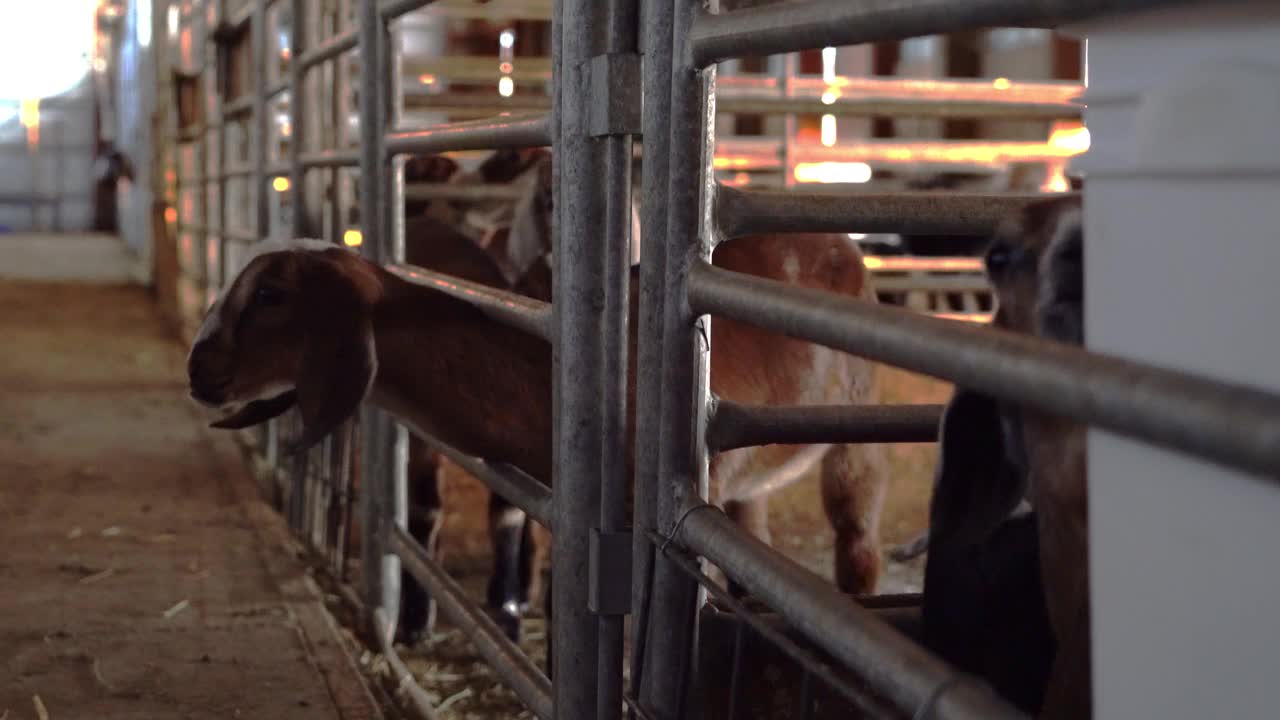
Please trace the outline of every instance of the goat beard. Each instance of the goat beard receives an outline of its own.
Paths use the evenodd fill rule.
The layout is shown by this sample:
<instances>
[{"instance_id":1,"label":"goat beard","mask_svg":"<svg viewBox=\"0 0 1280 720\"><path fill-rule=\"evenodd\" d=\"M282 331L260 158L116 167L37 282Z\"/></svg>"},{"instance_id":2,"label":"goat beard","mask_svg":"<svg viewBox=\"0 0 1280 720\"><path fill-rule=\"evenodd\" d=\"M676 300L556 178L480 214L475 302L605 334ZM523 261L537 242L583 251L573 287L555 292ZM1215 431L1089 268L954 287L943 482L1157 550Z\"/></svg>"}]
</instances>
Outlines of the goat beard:
<instances>
[{"instance_id":1,"label":"goat beard","mask_svg":"<svg viewBox=\"0 0 1280 720\"><path fill-rule=\"evenodd\" d=\"M251 401L240 409L228 416L211 423L209 427L221 429L241 429L257 425L277 417L290 409L296 404L297 398L296 391L290 390L272 398Z\"/></svg>"}]
</instances>

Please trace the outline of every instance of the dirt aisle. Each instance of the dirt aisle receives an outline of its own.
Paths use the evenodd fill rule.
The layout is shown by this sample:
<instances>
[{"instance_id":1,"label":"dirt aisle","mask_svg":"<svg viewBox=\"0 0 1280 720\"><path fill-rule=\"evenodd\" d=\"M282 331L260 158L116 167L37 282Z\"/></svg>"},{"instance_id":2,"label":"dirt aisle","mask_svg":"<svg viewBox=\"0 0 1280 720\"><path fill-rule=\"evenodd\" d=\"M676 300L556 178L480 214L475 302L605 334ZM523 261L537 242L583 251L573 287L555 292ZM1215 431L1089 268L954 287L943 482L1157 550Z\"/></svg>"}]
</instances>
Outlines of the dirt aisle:
<instances>
[{"instance_id":1,"label":"dirt aisle","mask_svg":"<svg viewBox=\"0 0 1280 720\"><path fill-rule=\"evenodd\" d=\"M16 720L46 716L52 720L72 718L380 718L304 574L303 566L286 551L279 522L261 502L230 435L209 431L185 396L182 350L166 336L146 292L133 287L0 281L0 717Z\"/></svg>"}]
</instances>

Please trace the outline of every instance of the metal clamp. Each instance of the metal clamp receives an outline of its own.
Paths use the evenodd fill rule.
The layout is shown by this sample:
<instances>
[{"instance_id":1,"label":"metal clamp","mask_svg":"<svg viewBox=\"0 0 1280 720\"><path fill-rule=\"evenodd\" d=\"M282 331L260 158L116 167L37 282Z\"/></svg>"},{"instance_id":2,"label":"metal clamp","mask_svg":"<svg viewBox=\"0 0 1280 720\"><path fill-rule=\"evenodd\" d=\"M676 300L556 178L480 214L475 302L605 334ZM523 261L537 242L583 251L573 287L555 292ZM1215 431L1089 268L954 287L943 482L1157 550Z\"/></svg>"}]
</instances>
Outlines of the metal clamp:
<instances>
[{"instance_id":1,"label":"metal clamp","mask_svg":"<svg viewBox=\"0 0 1280 720\"><path fill-rule=\"evenodd\" d=\"M631 607L631 581L633 533L629 530L608 532L593 528L589 540L589 584L588 607L591 612L604 616L619 616L629 614Z\"/></svg>"},{"instance_id":2,"label":"metal clamp","mask_svg":"<svg viewBox=\"0 0 1280 720\"><path fill-rule=\"evenodd\" d=\"M632 53L612 53L592 57L587 63L587 83L591 102L588 108L587 129L591 137L629 135L640 136L642 124L642 83L640 55Z\"/></svg>"}]
</instances>

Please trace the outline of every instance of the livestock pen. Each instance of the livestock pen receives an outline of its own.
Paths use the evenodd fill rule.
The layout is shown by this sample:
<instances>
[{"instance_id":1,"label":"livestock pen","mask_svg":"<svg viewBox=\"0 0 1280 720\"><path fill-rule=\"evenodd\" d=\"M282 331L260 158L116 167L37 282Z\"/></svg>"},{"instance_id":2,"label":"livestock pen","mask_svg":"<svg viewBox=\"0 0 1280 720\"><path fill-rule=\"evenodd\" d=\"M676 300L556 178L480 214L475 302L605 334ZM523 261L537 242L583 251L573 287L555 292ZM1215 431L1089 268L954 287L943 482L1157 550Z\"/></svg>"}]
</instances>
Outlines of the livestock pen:
<instances>
[{"instance_id":1,"label":"livestock pen","mask_svg":"<svg viewBox=\"0 0 1280 720\"><path fill-rule=\"evenodd\" d=\"M152 176L159 202L150 210L156 290L187 341L264 239L318 238L345 246L410 285L431 289L550 345L552 465L549 485L535 471L468 454L370 405L306 453L290 452L303 426L296 412L239 432L264 489L323 572L401 710L440 718L468 684L466 664L478 657L506 688L468 711L559 718L1021 717L1025 713L921 645L918 592L844 593L813 562L741 529L718 504L709 475L714 456L769 445L915 445L936 439L950 385L1089 427L1095 715L1195 701L1261 710L1257 673L1212 672L1201 682L1170 660L1185 687L1157 692L1150 675L1126 667L1136 653L1120 640L1137 611L1119 600L1139 588L1106 555L1159 557L1160 587L1171 594L1179 551L1213 545L1183 516L1166 550L1124 534L1117 508L1139 516L1140 495L1160 487L1153 468L1168 468L1186 502L1210 508L1214 500L1182 485L1218 483L1222 489L1271 485L1280 471L1280 379L1253 365L1187 349L1202 324L1221 345L1236 339L1224 317L1197 307L1184 332L1154 342L1109 320L1184 325L1153 303L1131 302L1106 259L1132 261L1145 225L1131 221L1120 198L1126 179L1170 172L1160 189L1219 171L1247 185L1275 173L1268 154L1252 166L1194 112L1194 103L1263 95L1252 65L1182 87L1149 67L1142 82L1160 86L1143 123L1117 109L1141 89L1107 85L1123 74L1125 35L1182 27L1189 17L1245 38L1253 63L1274 63L1274 54L1248 25L1276 26L1275 4L1245 1L1220 5L1187 0L838 0L754 4L722 11L717 0L206 0L155 4L158 62ZM836 295L720 268L714 255L762 235L810 243L814 234L990 237L1010 217L1045 200L1085 197L1088 333L1084 348L986 326L993 309L983 260L966 257L865 256L863 269L881 299ZM1084 191L1034 182L1031 188L955 192L797 183L796 164L894 162L895 151L915 152L910 162L928 164L928 143L794 144L791 124L779 140L717 137L719 113L1037 120L1083 117L1093 124ZM716 77L725 62L995 27L1055 27L1102 40L1092 83L1043 84L1034 99L987 96L987 80L917 89L870 81L831 101L805 86L774 97L746 79ZM533 298L406 263L406 199L522 200L509 186L448 183L432 188L406 185L409 157L549 146L553 159L549 194L553 301ZM550 617L515 641L473 597L473 580L451 577L427 542L410 532L409 433L550 531ZM810 342L880 365L882 376L917 384L898 399L847 406L739 404L710 392L719 321ZM490 82L494 71L442 56L435 64L405 73L403 25L432 5L457 17L532 17L550 22L550 58L500 56L505 101L428 90L449 78ZM424 654L395 643L405 582L418 583L472 651L435 674L453 678L424 690L430 651L458 654L458 646L429 642ZM1255 235L1266 225L1265 188L1237 187L1236 200L1198 195L1214 211L1229 207ZM1192 168L1160 162L1180 138L1209 146ZM1066 164L1045 142L983 149ZM1214 635L1175 601L1189 638ZM1113 158L1131 141L1144 161L1134 170ZM1153 192L1130 189L1125 198L1151 213ZM1135 519L1132 535L1158 532L1159 523ZM639 197L640 238L632 238L632 197ZM640 245L637 287L631 287L632 243ZM1245 105L1249 113L1275 119L1266 101ZM1240 249L1258 262L1274 259L1274 250ZM918 295L963 295L958 307ZM1240 120L1240 137L1258 141L1254 125ZM1221 561L1223 553L1190 552L1200 562ZM1267 356L1266 341L1247 343L1254 356ZM916 486L929 482L931 466L917 469ZM1190 243L1170 251L1191 262Z\"/></svg>"}]
</instances>

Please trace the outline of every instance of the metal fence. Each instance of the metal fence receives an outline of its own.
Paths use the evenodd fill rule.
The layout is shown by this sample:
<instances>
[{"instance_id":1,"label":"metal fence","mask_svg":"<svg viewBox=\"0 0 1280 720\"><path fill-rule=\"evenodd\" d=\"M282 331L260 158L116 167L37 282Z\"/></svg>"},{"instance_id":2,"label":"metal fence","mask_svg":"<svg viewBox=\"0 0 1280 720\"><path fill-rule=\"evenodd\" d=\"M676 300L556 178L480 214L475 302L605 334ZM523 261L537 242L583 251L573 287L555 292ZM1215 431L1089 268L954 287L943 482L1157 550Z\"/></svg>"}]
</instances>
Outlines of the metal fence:
<instances>
[{"instance_id":1,"label":"metal fence","mask_svg":"<svg viewBox=\"0 0 1280 720\"><path fill-rule=\"evenodd\" d=\"M190 72L203 78L210 121L174 128L179 157L172 187L179 238L193 249L186 268L210 296L229 276L236 244L272 235L268 180L288 177L292 236L321 234L340 242L343 195L357 169L363 253L404 277L478 305L496 319L549 341L553 348L554 487L426 440L552 530L552 681L449 578L405 528L405 431L383 414L369 412L358 430L349 426L280 479L292 526L344 570L349 501L358 474L362 551L359 599L403 687L415 687L389 641L397 613L401 562L537 717L570 720L633 714L662 720L686 716L699 657L703 586L751 628L800 663L804 678L797 717L811 714L815 680L876 715L984 718L1018 715L983 686L956 674L876 615L874 598L861 604L738 529L704 497L711 451L778 442L917 442L932 437L937 408L729 408L713 415L708 386L710 316L731 319L963 385L1000 398L1250 472L1267 481L1280 477L1280 397L1096 354L724 271L708 263L714 246L752 232L887 232L988 233L999 215L1029 200L1027 196L902 194L835 196L825 192L778 192L723 187L716 180L714 162L715 64L718 60L997 26L1042 26L1107 12L1169 4L1158 0L885 0L871 4L823 0L722 13L698 0L561 0L554 6L551 111L458 122L424 129L404 127L394 23L430 0L358 0L353 26L347 4L291 0L287 79L273 76L269 13L282 5L259 0L231 7L223 0L181 9L177 24L209 40ZM403 265L403 173L398 158L406 154L547 145L554 149L554 305L463 283L427 283L436 274ZM644 136L642 228L634 488L626 486L628 254L633 141ZM783 632L706 580L697 559L710 561L776 613L790 630ZM344 137L347 79L339 63L351 52L359 59L359 138L354 146ZM272 159L268 102L286 92L289 100L288 158ZM239 51L248 58L250 89L225 98L225 81ZM321 111L309 79L328 68L329 107ZM275 429L260 439L267 463L275 464ZM433 712L423 692L407 693L424 715ZM632 654L624 659L624 621L631 616ZM317 224L315 202L330 203L329 221ZM630 602L609 590L631 581ZM250 203L233 202L236 182ZM742 634L732 662L742 662ZM329 193L315 193L318 174Z\"/></svg>"}]
</instances>

